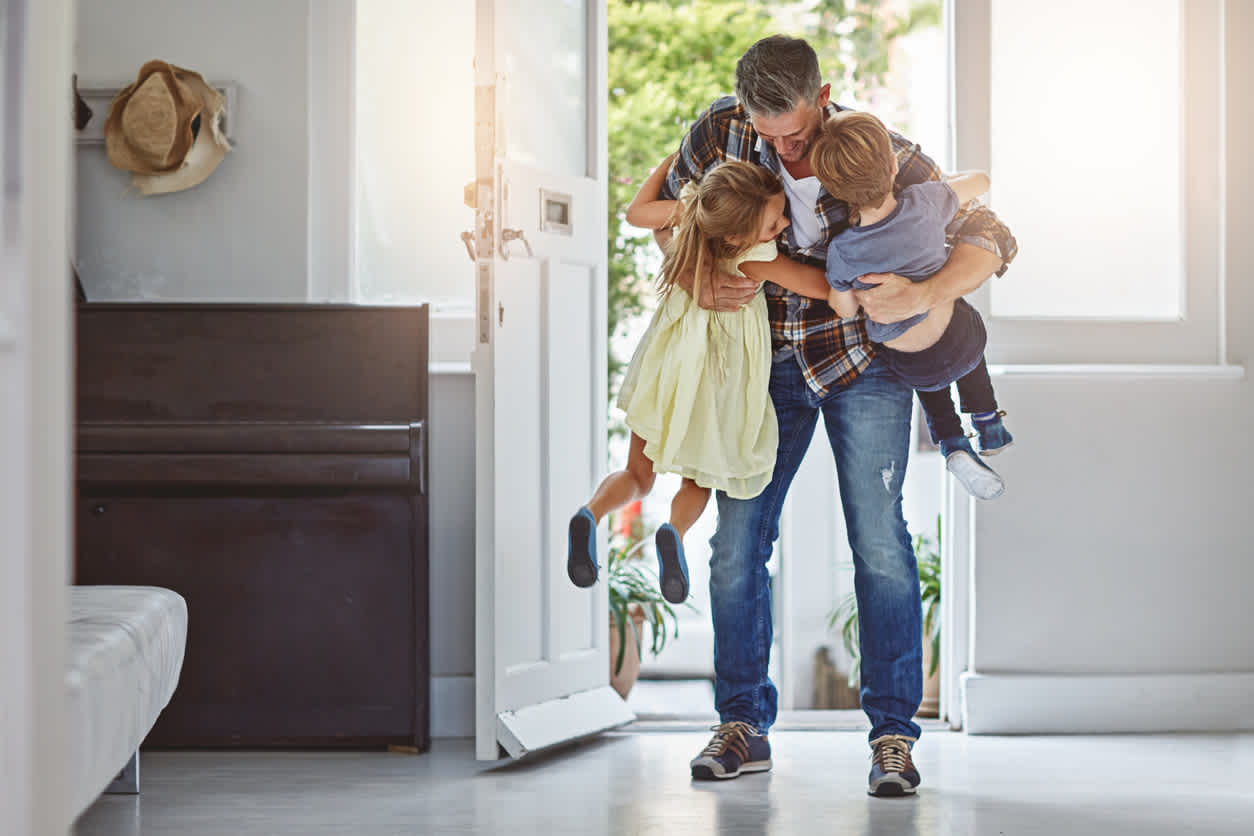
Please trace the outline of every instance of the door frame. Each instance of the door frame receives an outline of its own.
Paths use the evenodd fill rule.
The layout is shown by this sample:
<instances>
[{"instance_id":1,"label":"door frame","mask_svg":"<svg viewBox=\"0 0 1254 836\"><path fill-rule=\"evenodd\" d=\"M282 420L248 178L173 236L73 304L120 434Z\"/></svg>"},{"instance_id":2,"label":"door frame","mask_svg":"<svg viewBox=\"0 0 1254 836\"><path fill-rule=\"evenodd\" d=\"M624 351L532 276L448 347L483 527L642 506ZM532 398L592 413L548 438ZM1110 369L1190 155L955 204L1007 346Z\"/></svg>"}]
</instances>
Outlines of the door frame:
<instances>
[{"instance_id":1,"label":"door frame","mask_svg":"<svg viewBox=\"0 0 1254 836\"><path fill-rule=\"evenodd\" d=\"M0 391L11 395L0 400L0 448L7 466L0 475L0 527L8 533L0 557L0 654L11 666L0 690L3 744L0 748L0 805L17 832L65 833L70 824L63 779L69 742L64 735L63 708L71 545L72 285L70 270L71 119L68 107L75 26L73 0L10 0L4 7L5 22L24 26L25 39L6 37L5 66L0 72L0 160L5 187L0 196L0 263Z\"/></svg>"}]
</instances>

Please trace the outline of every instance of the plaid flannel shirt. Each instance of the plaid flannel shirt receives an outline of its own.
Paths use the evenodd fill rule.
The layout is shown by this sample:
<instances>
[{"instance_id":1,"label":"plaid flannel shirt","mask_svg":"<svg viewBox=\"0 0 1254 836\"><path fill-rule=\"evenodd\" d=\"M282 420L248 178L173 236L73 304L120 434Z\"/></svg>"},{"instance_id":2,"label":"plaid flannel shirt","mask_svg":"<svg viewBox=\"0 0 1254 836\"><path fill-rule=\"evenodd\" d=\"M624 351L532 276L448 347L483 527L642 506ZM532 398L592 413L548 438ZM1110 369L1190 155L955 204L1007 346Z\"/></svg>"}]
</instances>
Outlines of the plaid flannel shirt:
<instances>
[{"instance_id":1,"label":"plaid flannel shirt","mask_svg":"<svg viewBox=\"0 0 1254 836\"><path fill-rule=\"evenodd\" d=\"M833 386L850 383L874 358L874 347L867 338L864 314L841 321L824 301L802 297L769 282L765 287L775 359L795 354L810 388L821 397ZM783 167L773 147L759 138L743 108L732 95L715 101L696 121L685 136L662 190L662 198L674 199L685 181L696 179L719 162L729 159L755 162L779 174ZM947 228L947 243L968 242L996 254L1003 260L997 274L1002 275L1017 252L1017 244L1009 230L988 208L972 203L962 208ZM794 226L789 226L776 242L782 252L797 261L824 268L828 240L848 228L847 205L822 190L815 210L821 230L819 240L808 248L797 245ZM890 135L899 168L894 190L943 177L940 168L913 143L891 130ZM826 108L828 116L847 109L830 102Z\"/></svg>"}]
</instances>

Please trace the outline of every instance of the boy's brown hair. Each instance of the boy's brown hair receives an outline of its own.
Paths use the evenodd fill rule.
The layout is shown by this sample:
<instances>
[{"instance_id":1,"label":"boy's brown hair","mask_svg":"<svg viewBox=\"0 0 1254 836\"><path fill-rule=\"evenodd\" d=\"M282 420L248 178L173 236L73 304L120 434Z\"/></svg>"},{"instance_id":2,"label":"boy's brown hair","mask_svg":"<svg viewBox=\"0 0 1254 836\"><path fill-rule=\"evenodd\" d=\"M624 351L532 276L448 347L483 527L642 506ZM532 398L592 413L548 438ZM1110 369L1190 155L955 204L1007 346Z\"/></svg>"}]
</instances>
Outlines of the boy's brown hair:
<instances>
[{"instance_id":1,"label":"boy's brown hair","mask_svg":"<svg viewBox=\"0 0 1254 836\"><path fill-rule=\"evenodd\" d=\"M894 165L895 158L887 129L880 120L871 114L855 111L841 111L824 121L812 146L810 160L812 169L828 193L849 205L851 222L856 222L862 208L879 206L892 190L895 176Z\"/></svg>"}]
</instances>

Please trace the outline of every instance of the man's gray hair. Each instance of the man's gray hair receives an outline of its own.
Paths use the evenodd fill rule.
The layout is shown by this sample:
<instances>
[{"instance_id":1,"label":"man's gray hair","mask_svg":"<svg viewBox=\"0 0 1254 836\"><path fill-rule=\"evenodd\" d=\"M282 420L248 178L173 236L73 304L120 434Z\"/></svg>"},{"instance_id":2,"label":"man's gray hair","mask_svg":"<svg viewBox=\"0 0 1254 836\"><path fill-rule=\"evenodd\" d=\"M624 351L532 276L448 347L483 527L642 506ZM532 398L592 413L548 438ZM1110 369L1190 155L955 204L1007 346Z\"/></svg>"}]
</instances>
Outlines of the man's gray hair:
<instances>
[{"instance_id":1,"label":"man's gray hair","mask_svg":"<svg viewBox=\"0 0 1254 836\"><path fill-rule=\"evenodd\" d=\"M735 92L740 102L751 115L773 118L792 111L801 103L813 103L817 98L822 84L817 54L804 39L775 35L760 40L748 49L737 63Z\"/></svg>"}]
</instances>

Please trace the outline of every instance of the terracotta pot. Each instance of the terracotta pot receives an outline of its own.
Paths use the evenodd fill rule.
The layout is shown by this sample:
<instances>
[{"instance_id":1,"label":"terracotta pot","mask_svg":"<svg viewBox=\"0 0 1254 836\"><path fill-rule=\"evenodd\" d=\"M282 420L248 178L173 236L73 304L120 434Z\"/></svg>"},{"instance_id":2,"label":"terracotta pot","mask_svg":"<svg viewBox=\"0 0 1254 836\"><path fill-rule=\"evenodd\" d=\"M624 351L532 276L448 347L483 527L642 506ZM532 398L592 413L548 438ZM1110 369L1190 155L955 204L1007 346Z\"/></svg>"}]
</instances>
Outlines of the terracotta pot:
<instances>
[{"instance_id":1,"label":"terracotta pot","mask_svg":"<svg viewBox=\"0 0 1254 836\"><path fill-rule=\"evenodd\" d=\"M625 700L638 678L641 661L634 637L629 626L626 633L627 645L620 671L615 675L614 670L619 650L619 633L612 614L609 619L610 636L609 647L609 660L611 677L610 684L619 695ZM635 626L636 634L643 636L645 617L643 609L636 605L632 605L629 610L630 616Z\"/></svg>"},{"instance_id":2,"label":"terracotta pot","mask_svg":"<svg viewBox=\"0 0 1254 836\"><path fill-rule=\"evenodd\" d=\"M922 700L917 715L923 717L934 718L939 716L940 668L938 664L935 675L927 676L931 665L931 642L925 641L923 645L923 667L924 679Z\"/></svg>"}]
</instances>

